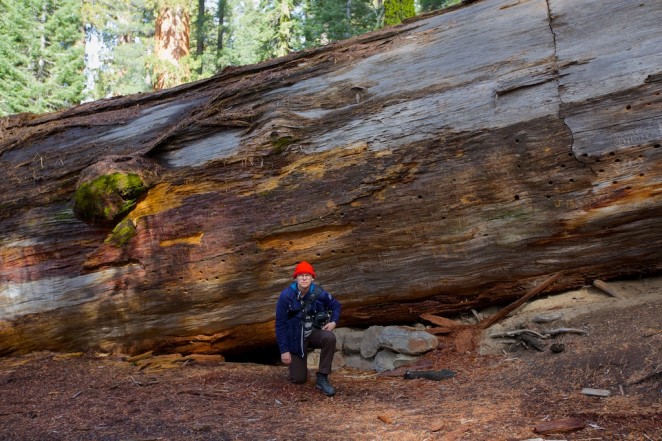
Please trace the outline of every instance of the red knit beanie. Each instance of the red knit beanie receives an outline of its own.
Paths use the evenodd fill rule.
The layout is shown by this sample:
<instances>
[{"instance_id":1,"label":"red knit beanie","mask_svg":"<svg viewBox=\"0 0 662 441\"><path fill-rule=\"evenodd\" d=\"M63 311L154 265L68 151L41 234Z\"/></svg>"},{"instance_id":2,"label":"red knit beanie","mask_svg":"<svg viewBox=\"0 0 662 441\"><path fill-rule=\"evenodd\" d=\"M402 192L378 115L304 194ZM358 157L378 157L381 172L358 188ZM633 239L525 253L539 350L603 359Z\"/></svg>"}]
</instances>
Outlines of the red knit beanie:
<instances>
[{"instance_id":1,"label":"red knit beanie","mask_svg":"<svg viewBox=\"0 0 662 441\"><path fill-rule=\"evenodd\" d=\"M310 274L315 278L316 276L312 265L305 261L303 261L296 265L293 275L293 278L296 278L298 275L303 274Z\"/></svg>"}]
</instances>

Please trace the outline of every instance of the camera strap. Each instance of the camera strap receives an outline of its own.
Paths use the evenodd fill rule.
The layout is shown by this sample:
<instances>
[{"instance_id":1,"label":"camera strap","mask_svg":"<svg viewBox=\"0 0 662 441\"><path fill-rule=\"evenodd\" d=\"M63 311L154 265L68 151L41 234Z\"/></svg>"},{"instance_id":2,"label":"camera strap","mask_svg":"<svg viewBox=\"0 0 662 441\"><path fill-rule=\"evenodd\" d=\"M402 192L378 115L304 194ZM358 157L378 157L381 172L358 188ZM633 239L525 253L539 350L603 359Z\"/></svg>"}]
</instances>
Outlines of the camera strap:
<instances>
[{"instance_id":1,"label":"camera strap","mask_svg":"<svg viewBox=\"0 0 662 441\"><path fill-rule=\"evenodd\" d=\"M313 303L314 303L317 298L321 293L322 289L319 285L315 285L315 287L312 292L307 295L302 305L302 310L304 313L304 315L307 315L309 306Z\"/></svg>"}]
</instances>

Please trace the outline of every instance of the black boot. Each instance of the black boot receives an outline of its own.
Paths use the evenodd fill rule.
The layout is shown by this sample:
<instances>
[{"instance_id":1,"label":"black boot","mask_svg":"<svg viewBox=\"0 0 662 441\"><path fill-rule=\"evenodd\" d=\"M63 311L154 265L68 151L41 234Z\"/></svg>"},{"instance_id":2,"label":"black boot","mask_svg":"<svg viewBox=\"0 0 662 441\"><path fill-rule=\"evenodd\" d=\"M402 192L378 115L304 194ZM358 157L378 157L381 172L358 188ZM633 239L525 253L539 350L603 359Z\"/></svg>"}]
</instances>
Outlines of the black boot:
<instances>
[{"instance_id":1,"label":"black boot","mask_svg":"<svg viewBox=\"0 0 662 441\"><path fill-rule=\"evenodd\" d=\"M333 396L335 393L335 389L331 385L326 374L317 373L317 379L316 388L320 389L326 396Z\"/></svg>"}]
</instances>

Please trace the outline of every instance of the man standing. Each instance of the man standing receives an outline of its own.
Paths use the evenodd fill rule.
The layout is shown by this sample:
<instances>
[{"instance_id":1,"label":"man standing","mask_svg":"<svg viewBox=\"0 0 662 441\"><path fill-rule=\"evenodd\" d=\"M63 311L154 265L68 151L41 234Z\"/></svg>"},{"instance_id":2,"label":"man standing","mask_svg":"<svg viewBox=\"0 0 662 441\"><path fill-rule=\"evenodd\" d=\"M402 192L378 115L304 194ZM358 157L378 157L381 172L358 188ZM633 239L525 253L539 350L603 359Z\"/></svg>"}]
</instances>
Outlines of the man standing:
<instances>
[{"instance_id":1,"label":"man standing","mask_svg":"<svg viewBox=\"0 0 662 441\"><path fill-rule=\"evenodd\" d=\"M340 316L341 307L340 303L318 285L313 283L316 276L312 264L303 261L296 265L293 276L295 281L282 291L276 304L276 336L281 355L282 362L289 366L290 381L298 384L305 383L307 379L307 356L309 349L321 348L321 353L317 377L316 387L328 396L333 396L335 392L328 379L330 373L336 342L336 338L332 331L335 329Z\"/></svg>"}]
</instances>

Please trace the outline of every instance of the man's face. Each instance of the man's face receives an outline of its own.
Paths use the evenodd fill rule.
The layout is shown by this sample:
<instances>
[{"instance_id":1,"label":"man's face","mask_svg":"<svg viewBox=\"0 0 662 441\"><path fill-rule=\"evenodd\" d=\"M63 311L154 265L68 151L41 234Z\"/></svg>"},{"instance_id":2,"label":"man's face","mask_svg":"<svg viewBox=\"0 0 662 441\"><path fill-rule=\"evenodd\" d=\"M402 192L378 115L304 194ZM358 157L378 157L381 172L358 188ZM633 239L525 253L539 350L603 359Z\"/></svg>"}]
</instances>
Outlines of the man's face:
<instances>
[{"instance_id":1,"label":"man's face","mask_svg":"<svg viewBox=\"0 0 662 441\"><path fill-rule=\"evenodd\" d=\"M299 274L296 278L297 280L297 284L300 290L303 291L307 290L310 286L313 280L314 280L311 274Z\"/></svg>"}]
</instances>

